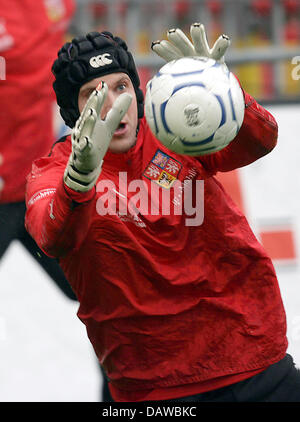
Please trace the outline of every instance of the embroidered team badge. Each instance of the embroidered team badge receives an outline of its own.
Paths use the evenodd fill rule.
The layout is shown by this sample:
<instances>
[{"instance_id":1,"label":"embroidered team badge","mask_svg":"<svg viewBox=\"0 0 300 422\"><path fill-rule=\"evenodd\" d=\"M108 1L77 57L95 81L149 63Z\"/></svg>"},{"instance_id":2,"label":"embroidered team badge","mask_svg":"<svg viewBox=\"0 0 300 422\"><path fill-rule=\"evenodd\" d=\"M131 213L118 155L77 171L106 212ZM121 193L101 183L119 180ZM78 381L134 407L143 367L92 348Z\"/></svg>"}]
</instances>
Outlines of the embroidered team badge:
<instances>
[{"instance_id":1,"label":"embroidered team badge","mask_svg":"<svg viewBox=\"0 0 300 422\"><path fill-rule=\"evenodd\" d=\"M177 179L182 167L181 163L160 150L158 149L150 162L144 172L143 175L150 180L154 182L167 189L171 187L176 179Z\"/></svg>"}]
</instances>

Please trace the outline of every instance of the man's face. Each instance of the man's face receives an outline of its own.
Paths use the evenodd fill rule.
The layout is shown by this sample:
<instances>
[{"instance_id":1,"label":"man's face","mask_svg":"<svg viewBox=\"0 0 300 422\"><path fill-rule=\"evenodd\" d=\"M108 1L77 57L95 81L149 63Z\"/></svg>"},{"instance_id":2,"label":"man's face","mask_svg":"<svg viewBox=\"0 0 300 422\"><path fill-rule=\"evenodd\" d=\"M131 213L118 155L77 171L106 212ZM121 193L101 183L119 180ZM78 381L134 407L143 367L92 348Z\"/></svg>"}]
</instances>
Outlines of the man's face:
<instances>
[{"instance_id":1,"label":"man's face","mask_svg":"<svg viewBox=\"0 0 300 422\"><path fill-rule=\"evenodd\" d=\"M110 143L109 150L115 153L121 153L126 152L136 143L136 131L138 123L137 106L137 101L133 85L128 75L121 73L113 73L92 80L83 85L80 89L78 99L78 106L80 113L81 113L89 97L94 89L98 86L101 81L104 81L108 86L108 94L101 110L101 118L104 119L117 97L123 93L126 92L132 95L132 101L128 110L114 134Z\"/></svg>"}]
</instances>

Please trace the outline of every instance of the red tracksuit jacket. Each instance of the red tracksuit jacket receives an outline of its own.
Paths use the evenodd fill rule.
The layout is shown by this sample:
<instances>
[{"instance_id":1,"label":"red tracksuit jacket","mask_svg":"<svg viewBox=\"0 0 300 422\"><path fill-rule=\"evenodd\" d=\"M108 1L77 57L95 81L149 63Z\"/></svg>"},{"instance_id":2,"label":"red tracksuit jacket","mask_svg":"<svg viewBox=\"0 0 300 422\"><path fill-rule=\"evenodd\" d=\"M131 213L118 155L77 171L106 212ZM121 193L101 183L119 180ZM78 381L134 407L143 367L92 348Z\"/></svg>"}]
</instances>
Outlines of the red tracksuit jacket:
<instances>
[{"instance_id":1,"label":"red tracksuit jacket","mask_svg":"<svg viewBox=\"0 0 300 422\"><path fill-rule=\"evenodd\" d=\"M63 269L80 302L78 316L86 326L88 336L110 380L111 392L116 401L130 401L169 399L215 389L251 376L284 357L287 347L285 314L275 272L271 261L253 234L245 218L213 175L219 171L228 171L249 164L266 154L275 146L277 138L277 126L273 117L246 94L246 105L243 127L232 143L223 150L211 155L197 158L178 155L167 150L152 135L144 118L141 123L136 145L126 154L107 153L96 189L86 193L76 193L63 184L63 175L71 149L70 137L56 144L50 155L36 161L28 178L26 227L42 249L50 256L59 258ZM129 184L136 180L143 180L148 189L161 183L165 186L177 179L187 188L177 191L170 187L172 213L164 215L160 205L159 212L146 214L139 211L144 200ZM174 206L189 194L197 195L197 183L204 179L204 217L198 225L187 225L188 214L174 212ZM124 213L124 203L132 199L131 213ZM105 216L103 210L110 208L110 212Z\"/></svg>"}]
</instances>

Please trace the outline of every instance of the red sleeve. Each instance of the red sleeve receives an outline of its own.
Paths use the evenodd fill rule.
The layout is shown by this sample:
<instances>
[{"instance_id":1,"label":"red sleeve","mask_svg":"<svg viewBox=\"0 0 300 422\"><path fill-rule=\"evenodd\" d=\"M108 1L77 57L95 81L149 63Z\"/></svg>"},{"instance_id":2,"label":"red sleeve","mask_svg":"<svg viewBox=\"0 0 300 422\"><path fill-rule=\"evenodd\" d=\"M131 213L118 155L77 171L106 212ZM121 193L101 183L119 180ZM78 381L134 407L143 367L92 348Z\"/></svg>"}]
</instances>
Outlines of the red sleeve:
<instances>
[{"instance_id":1,"label":"red sleeve","mask_svg":"<svg viewBox=\"0 0 300 422\"><path fill-rule=\"evenodd\" d=\"M26 203L27 209L25 219L25 225L27 230L42 250L48 255L52 257L59 257L63 256L68 252L78 248L84 239L89 228L91 219L91 215L94 205L95 189L85 193L74 192L65 185L63 181L63 176L70 152L70 144L64 142L54 147L50 156L36 160L33 164L31 173L27 177Z\"/></svg>"},{"instance_id":2,"label":"red sleeve","mask_svg":"<svg viewBox=\"0 0 300 422\"><path fill-rule=\"evenodd\" d=\"M244 92L245 102L245 113L242 126L234 140L226 147L222 150L210 155L200 157L199 159L206 168L214 173L219 171L223 172L230 171L248 165L267 154L276 146L278 133L278 127L275 119L269 112L256 102L254 98Z\"/></svg>"}]
</instances>

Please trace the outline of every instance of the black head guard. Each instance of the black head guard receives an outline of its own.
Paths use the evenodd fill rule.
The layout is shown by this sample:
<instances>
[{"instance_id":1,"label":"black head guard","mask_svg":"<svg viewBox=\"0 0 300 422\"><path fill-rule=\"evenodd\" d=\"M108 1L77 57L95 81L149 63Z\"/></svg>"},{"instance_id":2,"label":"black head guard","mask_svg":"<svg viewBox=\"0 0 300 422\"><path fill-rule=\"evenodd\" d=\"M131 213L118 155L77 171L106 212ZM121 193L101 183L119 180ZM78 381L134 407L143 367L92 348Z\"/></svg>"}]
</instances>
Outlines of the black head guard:
<instances>
[{"instance_id":1,"label":"black head guard","mask_svg":"<svg viewBox=\"0 0 300 422\"><path fill-rule=\"evenodd\" d=\"M142 90L140 88L140 81L132 55L128 50L126 43L120 37L115 37L109 32L105 31L101 33L97 32L91 32L84 36L75 38L70 42L66 43L58 52L58 57L53 64L52 69L55 79L53 86L60 109L61 115L67 126L73 128L80 114L78 107L78 96L81 86L93 79L107 74L119 72L126 73L131 79L137 98L138 118L143 117L144 111L144 98Z\"/></svg>"}]
</instances>

